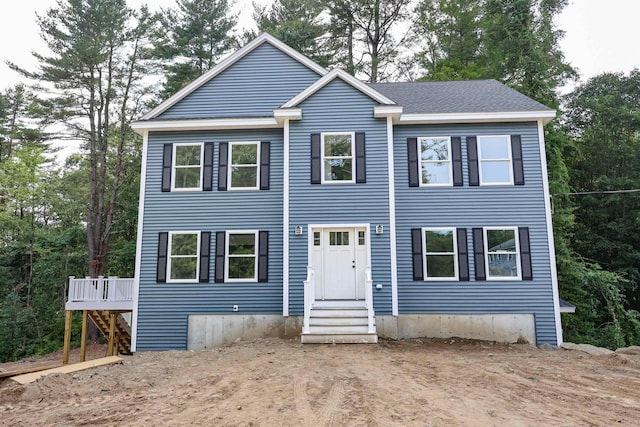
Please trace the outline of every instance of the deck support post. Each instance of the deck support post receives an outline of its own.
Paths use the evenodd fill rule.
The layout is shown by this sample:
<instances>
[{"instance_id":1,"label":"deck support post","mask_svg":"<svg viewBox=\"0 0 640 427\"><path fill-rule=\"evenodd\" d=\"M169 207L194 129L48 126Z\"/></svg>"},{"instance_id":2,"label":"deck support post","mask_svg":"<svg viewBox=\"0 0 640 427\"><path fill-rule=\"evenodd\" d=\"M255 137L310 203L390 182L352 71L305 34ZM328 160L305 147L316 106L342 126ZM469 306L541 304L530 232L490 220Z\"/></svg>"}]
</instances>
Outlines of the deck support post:
<instances>
[{"instance_id":1,"label":"deck support post","mask_svg":"<svg viewBox=\"0 0 640 427\"><path fill-rule=\"evenodd\" d=\"M106 355L111 356L115 355L114 354L113 349L114 351L115 339L115 331L116 317L116 313L110 312L109 313L110 320L109 331L108 354Z\"/></svg>"},{"instance_id":2,"label":"deck support post","mask_svg":"<svg viewBox=\"0 0 640 427\"><path fill-rule=\"evenodd\" d=\"M63 364L68 364L69 362L70 338L71 340L71 327L72 313L71 309L66 311L65 320L64 345L63 350Z\"/></svg>"},{"instance_id":3,"label":"deck support post","mask_svg":"<svg viewBox=\"0 0 640 427\"><path fill-rule=\"evenodd\" d=\"M82 315L82 322L81 337L80 358L80 362L84 362L86 359L86 350L87 328L87 324L88 310L83 310Z\"/></svg>"}]
</instances>

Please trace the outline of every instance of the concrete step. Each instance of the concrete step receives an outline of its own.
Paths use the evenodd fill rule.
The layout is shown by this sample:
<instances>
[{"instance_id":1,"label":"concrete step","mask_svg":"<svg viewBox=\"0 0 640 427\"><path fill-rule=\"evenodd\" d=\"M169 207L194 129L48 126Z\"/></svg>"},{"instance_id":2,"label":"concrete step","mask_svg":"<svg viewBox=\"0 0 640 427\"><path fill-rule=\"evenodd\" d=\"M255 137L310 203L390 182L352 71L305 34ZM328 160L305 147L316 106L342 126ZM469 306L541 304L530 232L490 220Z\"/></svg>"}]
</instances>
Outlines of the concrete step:
<instances>
[{"instance_id":1,"label":"concrete step","mask_svg":"<svg viewBox=\"0 0 640 427\"><path fill-rule=\"evenodd\" d=\"M378 338L377 334L365 334L301 334L301 343L306 344L358 344L369 343L374 344L378 342Z\"/></svg>"}]
</instances>

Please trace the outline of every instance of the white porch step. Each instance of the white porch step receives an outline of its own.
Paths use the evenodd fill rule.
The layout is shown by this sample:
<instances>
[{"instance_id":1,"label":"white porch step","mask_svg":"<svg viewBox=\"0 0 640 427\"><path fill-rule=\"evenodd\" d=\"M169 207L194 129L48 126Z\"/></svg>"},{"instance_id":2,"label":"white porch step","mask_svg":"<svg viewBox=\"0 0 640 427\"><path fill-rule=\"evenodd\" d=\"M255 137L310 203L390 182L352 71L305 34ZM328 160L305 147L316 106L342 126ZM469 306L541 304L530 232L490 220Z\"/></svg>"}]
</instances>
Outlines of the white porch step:
<instances>
[{"instance_id":1,"label":"white porch step","mask_svg":"<svg viewBox=\"0 0 640 427\"><path fill-rule=\"evenodd\" d=\"M368 334L368 325L344 325L310 325L309 329L311 334L333 334L337 335L348 334Z\"/></svg>"},{"instance_id":2,"label":"white porch step","mask_svg":"<svg viewBox=\"0 0 640 427\"><path fill-rule=\"evenodd\" d=\"M338 335L334 334L301 334L301 342L304 344L359 344L361 343L366 344L374 344L378 342L377 334L342 334Z\"/></svg>"},{"instance_id":3,"label":"white porch step","mask_svg":"<svg viewBox=\"0 0 640 427\"><path fill-rule=\"evenodd\" d=\"M311 308L311 317L313 318L322 317L327 318L331 317L342 318L357 318L364 317L366 318L368 314L366 309L354 309L332 308Z\"/></svg>"},{"instance_id":4,"label":"white porch step","mask_svg":"<svg viewBox=\"0 0 640 427\"><path fill-rule=\"evenodd\" d=\"M343 325L362 326L362 325L367 326L368 324L368 319L366 316L362 317L344 317L340 316L324 317L316 317L312 316L310 319L310 327L313 326ZM374 323L375 326L375 320Z\"/></svg>"}]
</instances>

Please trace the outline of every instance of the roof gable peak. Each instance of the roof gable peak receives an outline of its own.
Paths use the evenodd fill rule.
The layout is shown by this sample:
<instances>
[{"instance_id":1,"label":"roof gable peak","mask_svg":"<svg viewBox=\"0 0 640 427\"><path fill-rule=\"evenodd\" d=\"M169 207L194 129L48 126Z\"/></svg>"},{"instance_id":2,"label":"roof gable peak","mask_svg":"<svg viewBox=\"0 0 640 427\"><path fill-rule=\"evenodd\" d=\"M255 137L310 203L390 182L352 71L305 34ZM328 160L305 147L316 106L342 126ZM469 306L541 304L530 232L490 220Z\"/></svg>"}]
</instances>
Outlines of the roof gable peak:
<instances>
[{"instance_id":1,"label":"roof gable peak","mask_svg":"<svg viewBox=\"0 0 640 427\"><path fill-rule=\"evenodd\" d=\"M140 120L146 120L153 119L167 110L212 79L224 71L259 47L266 43L270 45L304 65L321 76L327 75L328 71L323 67L296 51L273 36L267 33L262 33L257 37L240 49L229 55L208 71L190 83L143 116Z\"/></svg>"}]
</instances>

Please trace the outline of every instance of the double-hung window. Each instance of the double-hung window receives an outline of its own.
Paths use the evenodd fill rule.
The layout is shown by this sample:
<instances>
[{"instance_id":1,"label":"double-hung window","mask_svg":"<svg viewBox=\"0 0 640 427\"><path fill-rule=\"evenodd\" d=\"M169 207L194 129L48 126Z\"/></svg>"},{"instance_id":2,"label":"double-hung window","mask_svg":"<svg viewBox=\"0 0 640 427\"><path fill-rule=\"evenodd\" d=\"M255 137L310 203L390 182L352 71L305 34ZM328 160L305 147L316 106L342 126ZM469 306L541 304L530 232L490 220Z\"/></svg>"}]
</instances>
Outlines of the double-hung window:
<instances>
[{"instance_id":1,"label":"double-hung window","mask_svg":"<svg viewBox=\"0 0 640 427\"><path fill-rule=\"evenodd\" d=\"M203 149L205 144L199 143L178 143L173 145L173 171L171 185L172 191L184 191L201 190L202 169Z\"/></svg>"},{"instance_id":2,"label":"double-hung window","mask_svg":"<svg viewBox=\"0 0 640 427\"><path fill-rule=\"evenodd\" d=\"M254 282L258 281L258 231L226 231L226 243L225 282Z\"/></svg>"},{"instance_id":3,"label":"double-hung window","mask_svg":"<svg viewBox=\"0 0 640 427\"><path fill-rule=\"evenodd\" d=\"M420 156L419 156L421 179L420 186L448 186L452 185L453 176L452 175L451 152L451 138L447 137L421 137L417 139Z\"/></svg>"},{"instance_id":4,"label":"double-hung window","mask_svg":"<svg viewBox=\"0 0 640 427\"><path fill-rule=\"evenodd\" d=\"M168 242L167 282L198 282L200 246L200 232L170 232Z\"/></svg>"},{"instance_id":5,"label":"double-hung window","mask_svg":"<svg viewBox=\"0 0 640 427\"><path fill-rule=\"evenodd\" d=\"M477 136L480 185L514 185L513 175L511 141L509 136L502 135L502 136Z\"/></svg>"},{"instance_id":6,"label":"double-hung window","mask_svg":"<svg viewBox=\"0 0 640 427\"><path fill-rule=\"evenodd\" d=\"M503 228L485 227L484 230L485 254L486 271L488 280L498 280L521 279L520 255L520 251L518 235L518 229L514 227Z\"/></svg>"},{"instance_id":7,"label":"double-hung window","mask_svg":"<svg viewBox=\"0 0 640 427\"><path fill-rule=\"evenodd\" d=\"M458 280L458 264L456 230L452 228L423 228L423 237L422 241L425 260L424 264L424 280Z\"/></svg>"},{"instance_id":8,"label":"double-hung window","mask_svg":"<svg viewBox=\"0 0 640 427\"><path fill-rule=\"evenodd\" d=\"M229 189L234 190L258 190L260 147L260 142L231 142L229 145L229 172L228 180L229 184Z\"/></svg>"},{"instance_id":9,"label":"double-hung window","mask_svg":"<svg viewBox=\"0 0 640 427\"><path fill-rule=\"evenodd\" d=\"M322 160L321 165L322 183L356 183L354 169L355 135L352 131L351 133L323 133L321 136L321 146Z\"/></svg>"}]
</instances>

